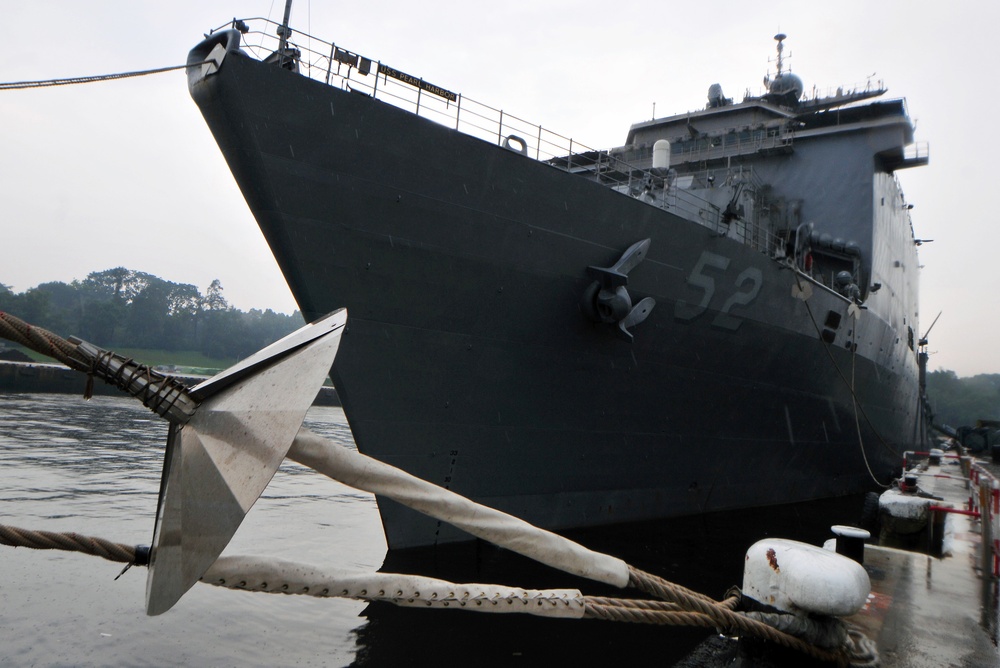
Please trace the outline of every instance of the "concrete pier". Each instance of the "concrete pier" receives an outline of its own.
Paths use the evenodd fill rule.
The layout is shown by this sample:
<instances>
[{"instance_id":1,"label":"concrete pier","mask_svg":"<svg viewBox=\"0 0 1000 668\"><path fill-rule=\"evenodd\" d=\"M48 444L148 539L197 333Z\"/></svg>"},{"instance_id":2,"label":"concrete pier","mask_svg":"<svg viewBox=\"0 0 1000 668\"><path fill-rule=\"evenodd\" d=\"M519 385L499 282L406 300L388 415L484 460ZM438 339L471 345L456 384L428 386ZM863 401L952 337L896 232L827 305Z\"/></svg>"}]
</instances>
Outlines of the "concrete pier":
<instances>
[{"instance_id":1,"label":"concrete pier","mask_svg":"<svg viewBox=\"0 0 1000 668\"><path fill-rule=\"evenodd\" d=\"M983 524L989 533L994 513L986 512L983 519L961 513L947 513L943 552L941 557L887 547L868 545L865 550L865 567L872 582L872 591L865 609L848 619L877 644L882 668L923 668L1000 666L1000 655L997 650L997 581L993 574L993 542L987 538L984 555ZM940 465L930 465L917 477L920 491L942 498L932 502L938 506L950 506L959 511L969 511L970 484L962 479L964 467L956 459L943 459ZM992 494L986 505L993 506ZM973 485L972 496L978 496Z\"/></svg>"},{"instance_id":2,"label":"concrete pier","mask_svg":"<svg viewBox=\"0 0 1000 668\"><path fill-rule=\"evenodd\" d=\"M901 491L894 489L880 501L881 517L881 545L864 545L864 564L872 589L862 610L844 620L876 645L877 660L861 659L859 665L883 668L977 668L1000 667L998 647L998 573L1000 566L1000 514L1000 484L994 476L1000 473L1000 466L947 453L932 464L928 458L910 457L908 475L916 477L917 483L902 494L915 505L923 503L927 518L921 529L886 517L887 505L899 507ZM678 664L674 668L796 668L815 664L801 654L763 641L714 635ZM887 535L903 527L905 535Z\"/></svg>"}]
</instances>

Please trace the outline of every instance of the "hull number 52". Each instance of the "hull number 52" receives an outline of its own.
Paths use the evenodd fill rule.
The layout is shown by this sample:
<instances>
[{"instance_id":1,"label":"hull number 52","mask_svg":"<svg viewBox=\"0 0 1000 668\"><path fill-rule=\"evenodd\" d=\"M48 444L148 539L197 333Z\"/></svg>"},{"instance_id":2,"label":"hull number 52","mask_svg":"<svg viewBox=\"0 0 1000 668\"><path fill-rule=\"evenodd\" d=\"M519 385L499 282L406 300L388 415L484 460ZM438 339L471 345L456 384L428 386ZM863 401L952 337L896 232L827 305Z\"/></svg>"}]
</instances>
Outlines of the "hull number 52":
<instances>
[{"instance_id":1,"label":"hull number 52","mask_svg":"<svg viewBox=\"0 0 1000 668\"><path fill-rule=\"evenodd\" d=\"M708 310L716 292L716 281L710 272L724 272L730 264L730 259L721 255L704 250L687 279L687 284L702 291L701 300L696 305L679 299L675 305L675 317L681 320L693 320ZM736 277L734 291L725 286L720 290L724 295L728 295L712 322L714 326L735 331L742 323L742 319L729 313L735 306L745 306L751 304L758 294L762 284L762 272L757 267L748 267Z\"/></svg>"}]
</instances>

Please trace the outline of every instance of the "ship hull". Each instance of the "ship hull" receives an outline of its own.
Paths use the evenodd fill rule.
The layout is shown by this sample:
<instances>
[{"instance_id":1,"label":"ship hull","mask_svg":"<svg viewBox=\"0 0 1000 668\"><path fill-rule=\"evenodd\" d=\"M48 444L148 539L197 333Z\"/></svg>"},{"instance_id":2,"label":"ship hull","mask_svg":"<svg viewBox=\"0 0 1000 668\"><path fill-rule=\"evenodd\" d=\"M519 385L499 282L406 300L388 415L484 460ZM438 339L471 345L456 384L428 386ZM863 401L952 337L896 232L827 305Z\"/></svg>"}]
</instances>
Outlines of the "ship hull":
<instances>
[{"instance_id":1,"label":"ship hull","mask_svg":"<svg viewBox=\"0 0 1000 668\"><path fill-rule=\"evenodd\" d=\"M884 481L919 435L916 366L885 321L864 311L855 322L843 297L817 286L808 302L792 295L802 279L782 263L727 237L567 172L466 135L362 95L341 91L231 52L220 70L192 85L192 91L307 320L346 306L350 320L331 374L360 451L549 529L591 526L852 494ZM650 238L648 257L628 275L631 298L653 297L657 306L626 342L615 326L589 320L579 304L591 281L586 267L611 265L632 243ZM391 549L460 540L469 536L380 497L379 507Z\"/></svg>"}]
</instances>

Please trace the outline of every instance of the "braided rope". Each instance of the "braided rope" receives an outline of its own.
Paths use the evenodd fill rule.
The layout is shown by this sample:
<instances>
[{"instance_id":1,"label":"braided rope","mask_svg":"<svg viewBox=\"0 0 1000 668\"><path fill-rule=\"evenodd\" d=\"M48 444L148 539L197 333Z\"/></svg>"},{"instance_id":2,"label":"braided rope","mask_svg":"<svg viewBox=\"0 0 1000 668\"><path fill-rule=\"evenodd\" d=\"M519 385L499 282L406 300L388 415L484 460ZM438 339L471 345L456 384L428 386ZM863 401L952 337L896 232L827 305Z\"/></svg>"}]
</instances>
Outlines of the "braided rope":
<instances>
[{"instance_id":1,"label":"braided rope","mask_svg":"<svg viewBox=\"0 0 1000 668\"><path fill-rule=\"evenodd\" d=\"M99 538L84 536L74 533L60 533L44 531L34 531L0 524L0 544L41 550L50 549L80 552L100 557L112 561L131 564L136 562L136 547L118 543Z\"/></svg>"},{"instance_id":2,"label":"braided rope","mask_svg":"<svg viewBox=\"0 0 1000 668\"><path fill-rule=\"evenodd\" d=\"M690 626L706 628L714 628L718 625L713 618L701 613L679 610L652 610L641 607L598 604L592 601L591 597L586 597L584 617L620 622L680 626Z\"/></svg>"},{"instance_id":3,"label":"braided rope","mask_svg":"<svg viewBox=\"0 0 1000 668\"><path fill-rule=\"evenodd\" d=\"M197 66L210 62L216 62L213 60L206 60L201 62L153 69L110 74L32 81L6 82L0 83L0 90L11 90L37 88L97 82L136 77L160 73Z\"/></svg>"},{"instance_id":4,"label":"braided rope","mask_svg":"<svg viewBox=\"0 0 1000 668\"><path fill-rule=\"evenodd\" d=\"M598 606L610 606L634 608L653 611L674 612L682 610L681 606L671 602L658 600L636 599L626 599L609 597L587 596L585 598L586 603Z\"/></svg>"},{"instance_id":5,"label":"braided rope","mask_svg":"<svg viewBox=\"0 0 1000 668\"><path fill-rule=\"evenodd\" d=\"M84 342L78 345L42 328L34 326L8 313L0 311L0 336L25 346L35 351L53 358L70 368L87 374L87 384L83 396L89 399L92 395L95 376L140 400L144 405L160 415L174 421L187 421L194 402L187 396L188 388L182 381L154 370L148 366L103 350ZM181 405L177 411L172 410L179 401ZM91 349L96 356L87 356Z\"/></svg>"},{"instance_id":6,"label":"braided rope","mask_svg":"<svg viewBox=\"0 0 1000 668\"><path fill-rule=\"evenodd\" d=\"M32 325L8 313L0 311L0 337L6 338L56 360L77 371L89 372L91 366L78 355L76 346L65 339L47 330Z\"/></svg>"},{"instance_id":7,"label":"braided rope","mask_svg":"<svg viewBox=\"0 0 1000 668\"><path fill-rule=\"evenodd\" d=\"M710 618L714 626L726 629L737 629L742 632L804 653L812 657L823 661L846 665L847 660L843 652L834 653L822 650L800 639L778 630L764 623L749 618L701 594L629 566L630 586L667 601L673 602L690 612L700 613Z\"/></svg>"},{"instance_id":8,"label":"braided rope","mask_svg":"<svg viewBox=\"0 0 1000 668\"><path fill-rule=\"evenodd\" d=\"M826 651L731 609L738 603L738 596L731 596L720 602L629 566L630 585L665 600L620 599L604 597L584 597L584 617L622 622L709 628L738 629L745 633L801 652L816 659L844 666L855 664L848 659L847 653L859 659L858 666L873 665L864 661L876 655L870 641L856 632L847 647L837 652ZM136 547L74 533L35 531L0 524L0 544L35 549L51 549L80 552L127 564L144 563ZM302 592L288 591L283 593L311 593L307 586ZM328 595L325 591L314 595Z\"/></svg>"}]
</instances>

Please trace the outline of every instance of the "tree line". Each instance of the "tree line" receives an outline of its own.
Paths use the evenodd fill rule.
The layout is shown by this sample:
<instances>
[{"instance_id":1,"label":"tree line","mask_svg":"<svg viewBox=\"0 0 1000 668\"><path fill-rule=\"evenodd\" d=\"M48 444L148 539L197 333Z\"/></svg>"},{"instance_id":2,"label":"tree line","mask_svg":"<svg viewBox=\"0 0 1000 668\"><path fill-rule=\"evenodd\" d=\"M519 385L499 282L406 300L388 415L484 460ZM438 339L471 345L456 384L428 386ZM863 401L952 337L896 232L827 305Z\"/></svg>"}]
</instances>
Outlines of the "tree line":
<instances>
[{"instance_id":1,"label":"tree line","mask_svg":"<svg viewBox=\"0 0 1000 668\"><path fill-rule=\"evenodd\" d=\"M203 295L195 285L171 282L144 272L118 267L91 273L82 281L44 283L16 294L7 286L0 284L0 309L31 323L63 336L75 335L106 349L131 348L196 351L212 358L222 359L243 358L300 327L304 322L298 311L291 315L255 309L244 312L230 306L223 294L223 287L218 279L212 281Z\"/></svg>"},{"instance_id":2,"label":"tree line","mask_svg":"<svg viewBox=\"0 0 1000 668\"><path fill-rule=\"evenodd\" d=\"M974 426L977 420L1000 420L1000 374L981 374L969 377L958 377L954 371L941 369L927 374L927 393L933 410L935 423L956 428L962 426Z\"/></svg>"}]
</instances>

